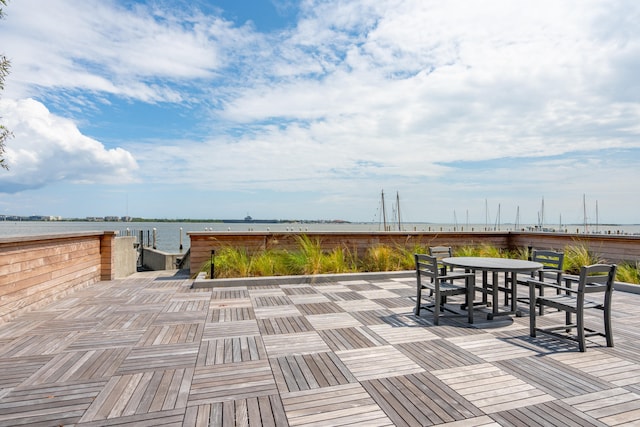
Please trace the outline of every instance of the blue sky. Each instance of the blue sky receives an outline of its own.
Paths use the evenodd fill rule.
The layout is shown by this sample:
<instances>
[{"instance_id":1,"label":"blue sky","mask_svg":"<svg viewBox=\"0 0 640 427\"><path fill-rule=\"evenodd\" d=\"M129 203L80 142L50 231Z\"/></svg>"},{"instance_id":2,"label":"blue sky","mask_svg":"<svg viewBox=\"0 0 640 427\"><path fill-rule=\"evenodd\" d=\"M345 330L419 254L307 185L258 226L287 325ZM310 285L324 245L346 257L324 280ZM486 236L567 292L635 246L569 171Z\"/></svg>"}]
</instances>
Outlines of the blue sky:
<instances>
[{"instance_id":1,"label":"blue sky","mask_svg":"<svg viewBox=\"0 0 640 427\"><path fill-rule=\"evenodd\" d=\"M583 223L583 194L589 220L594 221L597 202L599 223L640 223L640 7L635 0L498 1L358 0L223 0L219 1L133 0L11 0L0 23L0 51L13 62L0 102L0 119L16 136L8 142L6 156L11 170L0 172L0 214L76 217L114 215L153 218L241 218L246 215L266 219L342 219L352 221L376 221L382 188L391 198L399 191L403 221L449 223L455 218L484 224L487 211L493 222L500 205L501 221L537 222L542 198L545 202L545 222Z\"/></svg>"}]
</instances>

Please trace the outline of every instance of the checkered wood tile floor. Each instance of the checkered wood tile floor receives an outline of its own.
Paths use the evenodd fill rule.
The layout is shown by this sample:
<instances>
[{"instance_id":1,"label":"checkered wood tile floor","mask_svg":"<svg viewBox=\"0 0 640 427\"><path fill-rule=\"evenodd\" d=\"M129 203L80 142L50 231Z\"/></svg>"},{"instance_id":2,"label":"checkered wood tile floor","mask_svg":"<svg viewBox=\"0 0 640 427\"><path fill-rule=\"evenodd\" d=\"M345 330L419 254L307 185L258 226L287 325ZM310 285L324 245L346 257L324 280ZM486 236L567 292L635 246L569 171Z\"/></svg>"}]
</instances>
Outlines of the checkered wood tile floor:
<instances>
[{"instance_id":1,"label":"checkered wood tile floor","mask_svg":"<svg viewBox=\"0 0 640 427\"><path fill-rule=\"evenodd\" d=\"M614 348L607 348L601 338L589 342L587 353L579 353L575 344L542 335L528 337L528 318L502 317L488 322L479 308L475 325L467 325L465 316L448 318L435 327L427 310L419 317L413 315L415 279L411 276L371 280L356 275L352 280L319 279L316 283L238 286L232 288L190 289L191 280L174 272L151 272L89 286L0 326L0 426L39 425L105 426L110 425L250 426L385 425L515 426L528 425L640 425L640 295L614 292ZM561 313L548 313L539 320L542 325ZM588 323L598 324L597 317L588 317Z\"/></svg>"}]
</instances>

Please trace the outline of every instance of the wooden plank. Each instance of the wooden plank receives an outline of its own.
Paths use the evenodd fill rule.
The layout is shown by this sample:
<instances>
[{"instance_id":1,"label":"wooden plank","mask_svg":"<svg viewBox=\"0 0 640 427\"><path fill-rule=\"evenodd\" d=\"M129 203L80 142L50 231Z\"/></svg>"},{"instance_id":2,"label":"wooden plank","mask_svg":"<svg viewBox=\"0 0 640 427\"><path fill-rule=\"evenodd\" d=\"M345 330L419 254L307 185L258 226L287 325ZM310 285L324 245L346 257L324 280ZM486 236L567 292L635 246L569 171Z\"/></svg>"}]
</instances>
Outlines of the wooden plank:
<instances>
[{"instance_id":1,"label":"wooden plank","mask_svg":"<svg viewBox=\"0 0 640 427\"><path fill-rule=\"evenodd\" d=\"M388 323L391 318L395 317L395 313L387 309L380 308L380 306L376 305L377 308L366 310L359 311L355 311L349 310L349 314L361 323L365 325L379 324Z\"/></svg>"},{"instance_id":2,"label":"wooden plank","mask_svg":"<svg viewBox=\"0 0 640 427\"><path fill-rule=\"evenodd\" d=\"M379 347L342 351L335 351L336 354L343 362L359 381L398 375L406 375L423 371L423 369L406 356L392 346L379 346Z\"/></svg>"},{"instance_id":3,"label":"wooden plank","mask_svg":"<svg viewBox=\"0 0 640 427\"><path fill-rule=\"evenodd\" d=\"M260 334L257 321L255 320L245 320L241 321L216 323L206 323L202 337L203 340L225 338L243 336L254 336Z\"/></svg>"},{"instance_id":4,"label":"wooden plank","mask_svg":"<svg viewBox=\"0 0 640 427\"><path fill-rule=\"evenodd\" d=\"M404 391L396 388L394 383L385 378L385 379L366 381L362 383L363 386L393 422L395 426L431 425L435 423L423 414L414 404L410 398L406 398Z\"/></svg>"},{"instance_id":5,"label":"wooden plank","mask_svg":"<svg viewBox=\"0 0 640 427\"><path fill-rule=\"evenodd\" d=\"M289 355L322 352L330 351L329 347L318 333L313 331L293 334L284 334L264 336L263 341L269 357L276 357Z\"/></svg>"},{"instance_id":6,"label":"wooden plank","mask_svg":"<svg viewBox=\"0 0 640 427\"><path fill-rule=\"evenodd\" d=\"M282 394L282 402L291 426L303 425L314 423L323 423L327 425L345 425L350 424L377 425L392 425L391 421L370 396L358 383L337 386Z\"/></svg>"},{"instance_id":7,"label":"wooden plank","mask_svg":"<svg viewBox=\"0 0 640 427\"><path fill-rule=\"evenodd\" d=\"M215 340L206 340L202 342L198 355L197 366L206 366L247 361L253 361L267 358L265 349L261 339L255 336L245 336L244 337L213 339Z\"/></svg>"},{"instance_id":8,"label":"wooden plank","mask_svg":"<svg viewBox=\"0 0 640 427\"><path fill-rule=\"evenodd\" d=\"M187 344L181 344L163 345L133 348L119 367L116 373L118 375L123 375L152 370L157 370L181 368L186 368L195 366L199 349L199 343L189 343Z\"/></svg>"},{"instance_id":9,"label":"wooden plank","mask_svg":"<svg viewBox=\"0 0 640 427\"><path fill-rule=\"evenodd\" d=\"M501 361L497 363L500 368L520 378L551 395L560 398L564 398L577 395L604 390L611 388L612 384L573 368L565 366L557 362L552 359L542 360L536 357L528 357Z\"/></svg>"},{"instance_id":10,"label":"wooden plank","mask_svg":"<svg viewBox=\"0 0 640 427\"><path fill-rule=\"evenodd\" d=\"M350 328L328 329L318 331L319 334L332 350L336 351L345 350L350 350L359 348L374 347L377 345L382 345L383 341L375 338L363 328L355 328Z\"/></svg>"},{"instance_id":11,"label":"wooden plank","mask_svg":"<svg viewBox=\"0 0 640 427\"><path fill-rule=\"evenodd\" d=\"M275 395L267 395L258 397L194 406L187 408L184 421L183 426L187 427L192 426L200 426L204 427L215 426L248 426L252 427L265 426L288 426L280 400L279 396Z\"/></svg>"},{"instance_id":12,"label":"wooden plank","mask_svg":"<svg viewBox=\"0 0 640 427\"><path fill-rule=\"evenodd\" d=\"M36 355L38 356L33 356L9 358L10 357L0 359L0 389L4 389L13 388L24 382L28 378L48 363L55 356L51 355Z\"/></svg>"},{"instance_id":13,"label":"wooden plank","mask_svg":"<svg viewBox=\"0 0 640 427\"><path fill-rule=\"evenodd\" d=\"M419 365L429 371L451 368L459 366L473 365L483 363L482 359L466 351L446 340L439 339L434 340L406 343L399 344L396 347Z\"/></svg>"},{"instance_id":14,"label":"wooden plank","mask_svg":"<svg viewBox=\"0 0 640 427\"><path fill-rule=\"evenodd\" d=\"M284 317L262 318L258 320L258 325L260 332L264 335L283 334L312 331L313 327L309 321L305 316L290 316L288 317Z\"/></svg>"},{"instance_id":15,"label":"wooden plank","mask_svg":"<svg viewBox=\"0 0 640 427\"><path fill-rule=\"evenodd\" d=\"M301 313L308 315L313 315L335 313L340 313L345 311L336 303L330 302L324 303L302 304L295 305Z\"/></svg>"},{"instance_id":16,"label":"wooden plank","mask_svg":"<svg viewBox=\"0 0 640 427\"><path fill-rule=\"evenodd\" d=\"M77 423L91 403L103 388L105 381L89 383L71 383L64 385L52 385L15 388L0 399L0 425L65 425Z\"/></svg>"},{"instance_id":17,"label":"wooden plank","mask_svg":"<svg viewBox=\"0 0 640 427\"><path fill-rule=\"evenodd\" d=\"M197 405L209 402L227 402L242 398L265 396L277 392L276 385L268 361L252 361L231 364L197 367L193 378L188 405Z\"/></svg>"},{"instance_id":18,"label":"wooden plank","mask_svg":"<svg viewBox=\"0 0 640 427\"><path fill-rule=\"evenodd\" d=\"M328 313L309 315L305 316L308 321L313 327L316 330L355 327L362 326L362 323L361 323L348 313L344 312L332 312Z\"/></svg>"}]
</instances>

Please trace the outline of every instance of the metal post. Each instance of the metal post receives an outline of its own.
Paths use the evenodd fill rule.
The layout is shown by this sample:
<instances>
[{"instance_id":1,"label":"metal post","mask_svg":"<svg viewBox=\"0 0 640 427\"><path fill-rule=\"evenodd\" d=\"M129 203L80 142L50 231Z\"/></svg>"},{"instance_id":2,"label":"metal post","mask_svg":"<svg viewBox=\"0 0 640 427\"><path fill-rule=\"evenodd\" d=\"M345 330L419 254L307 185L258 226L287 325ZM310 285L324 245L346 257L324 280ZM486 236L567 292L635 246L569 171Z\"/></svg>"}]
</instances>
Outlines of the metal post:
<instances>
[{"instance_id":1,"label":"metal post","mask_svg":"<svg viewBox=\"0 0 640 427\"><path fill-rule=\"evenodd\" d=\"M157 249L157 244L156 246L157 238L157 229L155 228L153 228L153 246L152 244L153 249Z\"/></svg>"},{"instance_id":2,"label":"metal post","mask_svg":"<svg viewBox=\"0 0 640 427\"><path fill-rule=\"evenodd\" d=\"M181 250L183 249L182 236L183 229L181 226L179 229L180 236L179 234L179 250Z\"/></svg>"},{"instance_id":3,"label":"metal post","mask_svg":"<svg viewBox=\"0 0 640 427\"><path fill-rule=\"evenodd\" d=\"M140 229L139 234L139 243L140 257L140 261L139 265L141 268L144 264L144 231Z\"/></svg>"},{"instance_id":4,"label":"metal post","mask_svg":"<svg viewBox=\"0 0 640 427\"><path fill-rule=\"evenodd\" d=\"M214 260L215 262L215 250L211 250L210 261L210 279L213 279L214 277L215 269L215 265Z\"/></svg>"}]
</instances>

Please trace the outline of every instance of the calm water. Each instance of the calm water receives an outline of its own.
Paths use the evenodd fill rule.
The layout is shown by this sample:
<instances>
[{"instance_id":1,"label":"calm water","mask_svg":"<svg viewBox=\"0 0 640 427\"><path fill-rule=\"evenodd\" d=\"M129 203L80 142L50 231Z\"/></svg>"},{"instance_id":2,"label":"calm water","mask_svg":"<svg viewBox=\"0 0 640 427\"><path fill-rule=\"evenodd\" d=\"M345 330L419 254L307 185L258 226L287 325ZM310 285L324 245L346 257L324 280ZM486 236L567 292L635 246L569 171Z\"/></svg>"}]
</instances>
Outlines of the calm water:
<instances>
[{"instance_id":1,"label":"calm water","mask_svg":"<svg viewBox=\"0 0 640 427\"><path fill-rule=\"evenodd\" d=\"M153 229L156 228L156 247L160 250L172 253L180 253L180 241L184 252L189 248L189 239L186 233L190 231L273 231L312 231L316 232L345 231L382 231L382 225L377 223L356 223L326 224L285 223L269 224L243 223L213 223L149 222L50 222L28 221L22 222L0 221L0 237L34 235L57 233L87 231L115 231L123 235L128 232L132 235L139 236L139 232L143 230L143 237L145 244L152 238ZM457 227L451 224L415 223L402 223L402 229L408 231L473 231L494 230L494 227L487 227L483 224L471 224ZM595 232L616 234L616 233L640 235L640 224L634 225L610 225L590 226L587 231L591 233ZM564 227L570 232L585 233L583 225L569 225ZM509 231L514 229L513 224L506 224L499 227L498 231ZM520 224L520 229L528 226Z\"/></svg>"}]
</instances>

